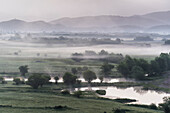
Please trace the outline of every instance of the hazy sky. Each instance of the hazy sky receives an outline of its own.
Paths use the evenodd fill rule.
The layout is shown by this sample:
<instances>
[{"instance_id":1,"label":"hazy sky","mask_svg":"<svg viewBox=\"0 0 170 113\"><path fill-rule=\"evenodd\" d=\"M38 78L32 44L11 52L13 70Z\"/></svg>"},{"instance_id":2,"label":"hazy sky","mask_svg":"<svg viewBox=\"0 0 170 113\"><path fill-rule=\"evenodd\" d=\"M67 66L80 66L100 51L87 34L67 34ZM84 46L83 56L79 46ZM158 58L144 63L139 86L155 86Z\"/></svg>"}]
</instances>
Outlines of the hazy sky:
<instances>
[{"instance_id":1,"label":"hazy sky","mask_svg":"<svg viewBox=\"0 0 170 113\"><path fill-rule=\"evenodd\" d=\"M39 20L43 20L48 21L56 19L63 17L73 17L84 16L105 15L120 15L125 16L137 14L143 14L156 11L165 11L170 10L170 0L0 0L0 21L4 20L15 19L13 18L28 20L26 21Z\"/></svg>"}]
</instances>

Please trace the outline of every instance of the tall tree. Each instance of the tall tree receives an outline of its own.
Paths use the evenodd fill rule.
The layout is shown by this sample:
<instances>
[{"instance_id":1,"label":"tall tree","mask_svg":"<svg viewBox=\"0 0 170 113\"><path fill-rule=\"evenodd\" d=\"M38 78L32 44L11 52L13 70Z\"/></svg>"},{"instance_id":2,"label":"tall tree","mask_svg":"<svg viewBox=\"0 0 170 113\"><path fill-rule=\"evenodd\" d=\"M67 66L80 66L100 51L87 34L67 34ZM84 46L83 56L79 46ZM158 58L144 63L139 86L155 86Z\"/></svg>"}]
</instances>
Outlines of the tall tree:
<instances>
[{"instance_id":1,"label":"tall tree","mask_svg":"<svg viewBox=\"0 0 170 113\"><path fill-rule=\"evenodd\" d=\"M56 85L58 82L59 78L60 77L56 76L54 77L55 81Z\"/></svg>"},{"instance_id":2,"label":"tall tree","mask_svg":"<svg viewBox=\"0 0 170 113\"><path fill-rule=\"evenodd\" d=\"M88 83L91 83L91 81L97 79L95 72L88 70L84 72L83 75L83 76L86 81L88 81Z\"/></svg>"},{"instance_id":3,"label":"tall tree","mask_svg":"<svg viewBox=\"0 0 170 113\"><path fill-rule=\"evenodd\" d=\"M22 77L23 75L25 78L25 74L28 73L28 69L29 69L27 65L23 66L20 66L19 69Z\"/></svg>"},{"instance_id":4,"label":"tall tree","mask_svg":"<svg viewBox=\"0 0 170 113\"><path fill-rule=\"evenodd\" d=\"M77 69L76 68L72 68L71 71L74 75L78 73Z\"/></svg>"},{"instance_id":5,"label":"tall tree","mask_svg":"<svg viewBox=\"0 0 170 113\"><path fill-rule=\"evenodd\" d=\"M66 85L74 85L76 82L77 77L74 75L68 72L66 72L63 77L63 80Z\"/></svg>"}]
</instances>

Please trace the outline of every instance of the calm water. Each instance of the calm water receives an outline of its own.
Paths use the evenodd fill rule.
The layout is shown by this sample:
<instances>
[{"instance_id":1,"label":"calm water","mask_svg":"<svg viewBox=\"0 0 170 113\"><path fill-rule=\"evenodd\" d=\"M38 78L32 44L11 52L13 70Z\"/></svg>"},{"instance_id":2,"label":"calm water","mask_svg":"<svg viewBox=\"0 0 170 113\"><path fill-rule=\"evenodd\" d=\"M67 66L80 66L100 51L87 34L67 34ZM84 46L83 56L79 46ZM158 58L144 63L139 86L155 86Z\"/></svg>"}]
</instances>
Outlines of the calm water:
<instances>
[{"instance_id":1,"label":"calm water","mask_svg":"<svg viewBox=\"0 0 170 113\"><path fill-rule=\"evenodd\" d=\"M158 105L158 104L163 102L163 97L168 96L170 96L170 94L162 93L154 91L150 91L149 89L149 91L141 90L141 87L134 87L123 89L119 89L115 87L90 87L92 88L84 87L86 88L81 88L79 89L83 91L88 90L97 90L101 89L102 90L106 90L106 95L100 97L111 98L109 99L124 98L135 99L138 101L133 103L136 104L145 104L150 105L148 104L154 103ZM76 90L78 90L77 88Z\"/></svg>"},{"instance_id":2,"label":"calm water","mask_svg":"<svg viewBox=\"0 0 170 113\"><path fill-rule=\"evenodd\" d=\"M119 82L123 82L128 81L126 79L122 78L109 78L111 79L104 78L103 82L112 83ZM78 78L78 80L81 80L83 82L88 82L83 79L85 78ZM94 82L100 82L100 79L96 78L98 79L91 81ZM58 81L59 83L64 81L63 80L61 77ZM55 82L54 78L51 78L50 82Z\"/></svg>"}]
</instances>

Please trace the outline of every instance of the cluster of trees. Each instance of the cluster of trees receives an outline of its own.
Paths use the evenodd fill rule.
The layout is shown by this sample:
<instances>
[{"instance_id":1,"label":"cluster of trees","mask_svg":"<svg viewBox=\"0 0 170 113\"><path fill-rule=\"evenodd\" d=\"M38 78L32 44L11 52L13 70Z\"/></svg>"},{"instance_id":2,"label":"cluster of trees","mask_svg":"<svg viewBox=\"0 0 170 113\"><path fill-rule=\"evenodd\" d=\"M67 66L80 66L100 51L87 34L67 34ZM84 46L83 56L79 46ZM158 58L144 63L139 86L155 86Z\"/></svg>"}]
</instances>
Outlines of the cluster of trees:
<instances>
[{"instance_id":1,"label":"cluster of trees","mask_svg":"<svg viewBox=\"0 0 170 113\"><path fill-rule=\"evenodd\" d=\"M81 81L79 79L78 81L78 76L76 75L81 74L82 74L85 80L90 84L93 80L97 79L96 73L88 69L88 67L79 67L75 68L71 68L71 72L66 72L63 76L63 81L66 85L71 86L75 84L81 85ZM48 84L50 79L52 78L50 76L45 74L36 73L29 76L29 77L27 82L25 83L31 86L32 88L36 89L43 86L44 84ZM111 75L111 72L114 67L114 65L112 65L107 62L105 63L101 66L101 76L99 78L101 81L102 84L104 77L107 77L110 73ZM21 76L25 77L26 73L28 73L28 69L29 69L27 65L23 66L20 66L19 68L21 75ZM23 84L26 82L20 78L14 78L14 80L12 81L14 81L16 85ZM58 75L53 78L55 79L55 83L57 84L59 79Z\"/></svg>"},{"instance_id":2,"label":"cluster of trees","mask_svg":"<svg viewBox=\"0 0 170 113\"><path fill-rule=\"evenodd\" d=\"M25 84L25 81L20 79L21 78L14 78L13 80L15 83L15 85Z\"/></svg>"},{"instance_id":3,"label":"cluster of trees","mask_svg":"<svg viewBox=\"0 0 170 113\"><path fill-rule=\"evenodd\" d=\"M50 79L52 78L48 75L40 74L34 74L29 77L27 82L26 83L35 89L38 89L38 87L42 87L44 84L48 84Z\"/></svg>"},{"instance_id":4,"label":"cluster of trees","mask_svg":"<svg viewBox=\"0 0 170 113\"><path fill-rule=\"evenodd\" d=\"M75 61L80 62L81 60L88 59L95 60L99 60L107 62L118 63L124 59L122 58L124 58L122 54L116 54L107 52L109 51L102 50L98 53L97 53L94 51L90 51L86 50L85 53L73 53L72 55L72 59Z\"/></svg>"},{"instance_id":5,"label":"cluster of trees","mask_svg":"<svg viewBox=\"0 0 170 113\"><path fill-rule=\"evenodd\" d=\"M40 74L31 74L33 75L29 76L28 81L25 83L31 86L32 88L37 89L40 87L41 87L45 84L48 84L50 79L52 78L48 75ZM76 84L80 84L81 82L82 81L78 80L78 77L73 74L69 72L66 72L63 77L63 81L66 85L71 86L72 86ZM97 78L95 73L92 71L88 70L84 72L83 75L84 79L89 83L91 83L91 81ZM14 81L17 84L15 85L19 85L21 82L22 81L18 78L15 78ZM54 77L54 78L56 82L56 85L58 80L59 80L59 77L58 76Z\"/></svg>"},{"instance_id":6,"label":"cluster of trees","mask_svg":"<svg viewBox=\"0 0 170 113\"><path fill-rule=\"evenodd\" d=\"M150 62L145 61L147 60L141 59L131 58L130 56L126 56L124 60L119 64L117 68L120 73L126 77L133 78L141 80L146 79L147 75L149 77L154 76L158 76L162 74L160 73L170 70L170 54L166 53L161 53L159 57L157 57L153 60Z\"/></svg>"},{"instance_id":7,"label":"cluster of trees","mask_svg":"<svg viewBox=\"0 0 170 113\"><path fill-rule=\"evenodd\" d=\"M75 67L71 68L71 73L75 75L81 74L89 69L87 68L89 67L83 66L85 67L76 67L78 68Z\"/></svg>"},{"instance_id":8,"label":"cluster of trees","mask_svg":"<svg viewBox=\"0 0 170 113\"><path fill-rule=\"evenodd\" d=\"M109 76L111 74L112 70L114 67L114 65L112 65L107 62L105 62L101 67L101 75L103 75L105 77Z\"/></svg>"},{"instance_id":9,"label":"cluster of trees","mask_svg":"<svg viewBox=\"0 0 170 113\"><path fill-rule=\"evenodd\" d=\"M159 103L159 107L163 110L164 110L164 113L170 113L170 97L164 97L163 100L164 102L160 104Z\"/></svg>"},{"instance_id":10,"label":"cluster of trees","mask_svg":"<svg viewBox=\"0 0 170 113\"><path fill-rule=\"evenodd\" d=\"M153 39L149 36L139 36L135 38L134 41L153 41Z\"/></svg>"}]
</instances>

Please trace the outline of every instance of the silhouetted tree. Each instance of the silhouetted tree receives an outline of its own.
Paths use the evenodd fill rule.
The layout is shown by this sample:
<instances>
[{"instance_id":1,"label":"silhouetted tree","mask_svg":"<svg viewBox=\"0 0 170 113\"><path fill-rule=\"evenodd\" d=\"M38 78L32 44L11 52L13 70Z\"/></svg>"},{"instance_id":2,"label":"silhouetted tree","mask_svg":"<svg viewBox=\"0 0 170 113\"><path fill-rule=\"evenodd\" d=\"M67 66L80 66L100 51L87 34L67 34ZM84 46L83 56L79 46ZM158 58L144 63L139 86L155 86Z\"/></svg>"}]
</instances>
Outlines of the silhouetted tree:
<instances>
[{"instance_id":1,"label":"silhouetted tree","mask_svg":"<svg viewBox=\"0 0 170 113\"><path fill-rule=\"evenodd\" d=\"M76 82L77 77L74 75L68 72L66 72L63 77L63 80L66 85L74 85Z\"/></svg>"},{"instance_id":2,"label":"silhouetted tree","mask_svg":"<svg viewBox=\"0 0 170 113\"><path fill-rule=\"evenodd\" d=\"M99 77L101 84L103 81L104 77L102 76Z\"/></svg>"},{"instance_id":3,"label":"silhouetted tree","mask_svg":"<svg viewBox=\"0 0 170 113\"><path fill-rule=\"evenodd\" d=\"M23 75L25 78L25 74L28 73L28 69L29 69L27 65L23 66L20 66L19 69L22 77Z\"/></svg>"},{"instance_id":4,"label":"silhouetted tree","mask_svg":"<svg viewBox=\"0 0 170 113\"><path fill-rule=\"evenodd\" d=\"M37 89L40 85L42 88L43 85L48 83L50 79L50 76L41 74L35 74L31 75L28 79L27 84L31 86L32 88Z\"/></svg>"},{"instance_id":5,"label":"silhouetted tree","mask_svg":"<svg viewBox=\"0 0 170 113\"><path fill-rule=\"evenodd\" d=\"M96 74L92 71L88 70L84 72L83 75L84 79L87 81L89 82L87 83L91 83L91 81L97 79Z\"/></svg>"},{"instance_id":6,"label":"silhouetted tree","mask_svg":"<svg viewBox=\"0 0 170 113\"><path fill-rule=\"evenodd\" d=\"M74 75L78 73L77 69L76 68L72 68L71 71Z\"/></svg>"},{"instance_id":7,"label":"silhouetted tree","mask_svg":"<svg viewBox=\"0 0 170 113\"><path fill-rule=\"evenodd\" d=\"M58 82L59 78L60 77L56 76L54 77L55 81L56 85Z\"/></svg>"}]
</instances>

